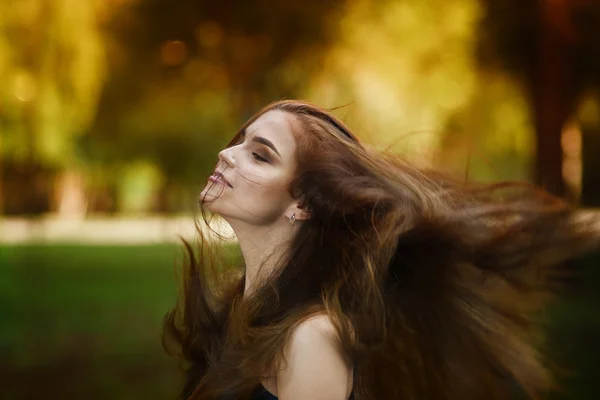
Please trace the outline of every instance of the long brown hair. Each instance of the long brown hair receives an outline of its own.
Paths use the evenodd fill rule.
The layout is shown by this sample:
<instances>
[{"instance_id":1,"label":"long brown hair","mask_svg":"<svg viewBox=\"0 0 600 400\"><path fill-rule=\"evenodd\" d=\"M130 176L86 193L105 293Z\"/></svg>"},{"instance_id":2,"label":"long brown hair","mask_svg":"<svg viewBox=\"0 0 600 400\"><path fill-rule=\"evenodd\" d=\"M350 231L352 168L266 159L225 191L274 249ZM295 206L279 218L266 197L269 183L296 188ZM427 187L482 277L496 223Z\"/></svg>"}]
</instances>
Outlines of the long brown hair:
<instances>
[{"instance_id":1,"label":"long brown hair","mask_svg":"<svg viewBox=\"0 0 600 400\"><path fill-rule=\"evenodd\" d=\"M597 236L589 223L580 219L571 206L526 183L473 184L454 180L437 171L414 167L395 154L375 151L364 144L331 114L305 102L283 101L268 106L251 119L244 128L268 110L283 110L295 120L298 168L289 189L309 211L312 217L302 223L274 274L251 295L243 298L244 276L217 271L236 271L223 264L223 258L207 257L208 242L200 231L199 252L184 241L188 256L179 304L165 316L165 342L176 346L189 365L180 399L247 398L275 365L280 365L284 348L295 326L314 313L327 313L339 334L340 346L355 366L354 399L508 399L516 388L534 398L553 386L546 363L540 353L540 331L534 314L568 275L563 261L597 244Z\"/></svg>"}]
</instances>

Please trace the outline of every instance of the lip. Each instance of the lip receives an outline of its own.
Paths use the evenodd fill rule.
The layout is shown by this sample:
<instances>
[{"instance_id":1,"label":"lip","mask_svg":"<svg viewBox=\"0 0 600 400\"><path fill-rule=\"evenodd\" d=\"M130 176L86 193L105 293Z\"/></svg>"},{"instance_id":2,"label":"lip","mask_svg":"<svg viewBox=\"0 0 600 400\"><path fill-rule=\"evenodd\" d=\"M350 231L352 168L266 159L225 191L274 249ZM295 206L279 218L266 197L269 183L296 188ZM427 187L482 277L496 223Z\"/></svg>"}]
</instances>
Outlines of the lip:
<instances>
[{"instance_id":1,"label":"lip","mask_svg":"<svg viewBox=\"0 0 600 400\"><path fill-rule=\"evenodd\" d=\"M232 186L224 177L221 172L214 172L209 178L210 181L224 185L232 188Z\"/></svg>"}]
</instances>

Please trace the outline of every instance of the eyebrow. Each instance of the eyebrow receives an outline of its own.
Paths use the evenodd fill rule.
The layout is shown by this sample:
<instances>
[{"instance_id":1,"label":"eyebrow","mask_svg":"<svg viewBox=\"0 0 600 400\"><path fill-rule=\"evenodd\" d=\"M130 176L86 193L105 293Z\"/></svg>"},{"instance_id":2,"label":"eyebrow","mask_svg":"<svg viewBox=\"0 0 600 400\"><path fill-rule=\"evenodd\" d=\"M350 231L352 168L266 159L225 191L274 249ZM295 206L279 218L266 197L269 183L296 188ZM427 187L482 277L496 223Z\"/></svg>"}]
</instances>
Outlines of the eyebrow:
<instances>
[{"instance_id":1,"label":"eyebrow","mask_svg":"<svg viewBox=\"0 0 600 400\"><path fill-rule=\"evenodd\" d=\"M280 154L274 144L269 140L263 137L254 135L252 139L252 143L253 142L259 143L268 147L274 151L280 158L282 158ZM246 129L245 129L241 132L241 136L244 137L246 136Z\"/></svg>"}]
</instances>

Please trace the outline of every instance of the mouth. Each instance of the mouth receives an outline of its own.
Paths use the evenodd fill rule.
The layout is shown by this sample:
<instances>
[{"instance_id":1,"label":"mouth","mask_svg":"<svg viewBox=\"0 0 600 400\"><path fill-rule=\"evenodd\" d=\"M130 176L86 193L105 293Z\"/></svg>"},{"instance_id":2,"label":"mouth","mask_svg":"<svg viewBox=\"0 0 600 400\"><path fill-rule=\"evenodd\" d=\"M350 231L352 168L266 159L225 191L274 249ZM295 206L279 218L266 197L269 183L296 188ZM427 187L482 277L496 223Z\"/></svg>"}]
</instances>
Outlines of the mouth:
<instances>
[{"instance_id":1,"label":"mouth","mask_svg":"<svg viewBox=\"0 0 600 400\"><path fill-rule=\"evenodd\" d=\"M209 178L210 181L221 184L228 187L232 188L232 185L223 177L222 173L218 172L215 171Z\"/></svg>"}]
</instances>

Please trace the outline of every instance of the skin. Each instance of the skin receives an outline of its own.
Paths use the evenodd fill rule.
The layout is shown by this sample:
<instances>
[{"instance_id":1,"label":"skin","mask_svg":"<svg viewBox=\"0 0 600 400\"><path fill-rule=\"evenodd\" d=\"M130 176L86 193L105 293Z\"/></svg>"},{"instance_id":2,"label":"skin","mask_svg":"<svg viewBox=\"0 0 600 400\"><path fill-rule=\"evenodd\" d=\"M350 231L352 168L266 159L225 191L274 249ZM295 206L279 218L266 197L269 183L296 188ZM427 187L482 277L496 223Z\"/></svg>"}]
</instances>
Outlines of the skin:
<instances>
[{"instance_id":1,"label":"skin","mask_svg":"<svg viewBox=\"0 0 600 400\"><path fill-rule=\"evenodd\" d=\"M310 218L309 213L299 207L299 199L293 198L288 189L296 168L296 144L293 130L299 127L293 115L279 110L271 110L262 115L247 128L245 136L236 144L220 152L216 171L221 172L232 187L209 181L200 196L205 198L207 208L218 214L230 224L238 239L246 265L245 295L251 294L253 288L272 272L278 257L283 253L302 221ZM262 382L267 389L282 400L311 399L347 399L352 387L352 366L346 359L336 343L336 331L327 316L319 315L303 322L297 327L285 351L286 365L274 366L275 378L267 379ZM297 219L294 227L290 222L290 217L293 213ZM265 139L271 143L275 150L264 144ZM265 255L274 254L265 261Z\"/></svg>"},{"instance_id":2,"label":"skin","mask_svg":"<svg viewBox=\"0 0 600 400\"><path fill-rule=\"evenodd\" d=\"M294 332L290 343L284 354L288 364L279 370L274 387L264 386L282 400L290 400L313 399L317 400L336 399L348 399L352 390L353 378L353 371L352 364L344 356L337 344L337 333L328 316L324 315L318 315L298 325Z\"/></svg>"}]
</instances>

